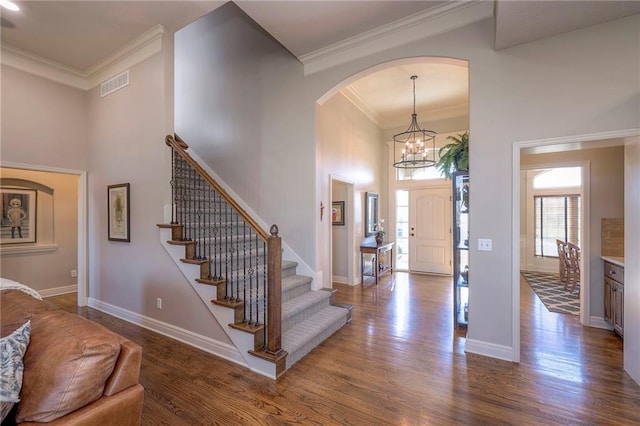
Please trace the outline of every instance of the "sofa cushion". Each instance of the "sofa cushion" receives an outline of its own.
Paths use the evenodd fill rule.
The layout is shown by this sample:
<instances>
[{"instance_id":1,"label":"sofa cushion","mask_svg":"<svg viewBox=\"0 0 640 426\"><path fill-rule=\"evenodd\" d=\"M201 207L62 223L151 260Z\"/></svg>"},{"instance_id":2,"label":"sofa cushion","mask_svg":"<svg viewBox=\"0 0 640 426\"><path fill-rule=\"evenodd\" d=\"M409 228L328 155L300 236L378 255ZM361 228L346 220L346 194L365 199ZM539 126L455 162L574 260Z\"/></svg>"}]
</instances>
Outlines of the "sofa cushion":
<instances>
[{"instance_id":1,"label":"sofa cushion","mask_svg":"<svg viewBox=\"0 0 640 426\"><path fill-rule=\"evenodd\" d=\"M31 322L31 341L24 358L25 367L21 397L16 418L17 423L26 421L45 422L55 420L96 400L102 396L106 381L111 374L119 354L120 347L117 335L98 324L72 313L61 311L46 311L33 315Z\"/></svg>"},{"instance_id":2,"label":"sofa cushion","mask_svg":"<svg viewBox=\"0 0 640 426\"><path fill-rule=\"evenodd\" d=\"M36 313L52 309L48 303L33 297L17 289L11 289L0 291L0 322L1 326L0 333L0 338L10 334L27 321Z\"/></svg>"},{"instance_id":3,"label":"sofa cushion","mask_svg":"<svg viewBox=\"0 0 640 426\"><path fill-rule=\"evenodd\" d=\"M0 421L3 421L15 403L20 401L19 397L22 384L23 372L24 368L23 361L23 357L29 344L30 336L30 322L28 321L9 335L0 339Z\"/></svg>"}]
</instances>

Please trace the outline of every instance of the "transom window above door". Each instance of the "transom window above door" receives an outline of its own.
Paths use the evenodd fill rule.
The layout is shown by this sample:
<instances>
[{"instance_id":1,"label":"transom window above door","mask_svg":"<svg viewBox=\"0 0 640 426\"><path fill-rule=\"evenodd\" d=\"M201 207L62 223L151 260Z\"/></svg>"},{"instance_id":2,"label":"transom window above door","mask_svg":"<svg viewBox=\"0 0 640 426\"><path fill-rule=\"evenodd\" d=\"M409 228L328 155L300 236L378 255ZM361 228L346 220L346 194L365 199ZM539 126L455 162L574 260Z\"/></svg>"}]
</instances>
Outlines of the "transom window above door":
<instances>
[{"instance_id":1,"label":"transom window above door","mask_svg":"<svg viewBox=\"0 0 640 426\"><path fill-rule=\"evenodd\" d=\"M580 187L582 183L581 167L561 167L552 169L551 169L536 176L533 181L533 185L534 189L568 188L569 187Z\"/></svg>"},{"instance_id":2,"label":"transom window above door","mask_svg":"<svg viewBox=\"0 0 640 426\"><path fill-rule=\"evenodd\" d=\"M425 167L427 168L413 169L397 169L397 180L400 181L430 180L435 179L442 179L443 177L439 171L434 167Z\"/></svg>"}]
</instances>

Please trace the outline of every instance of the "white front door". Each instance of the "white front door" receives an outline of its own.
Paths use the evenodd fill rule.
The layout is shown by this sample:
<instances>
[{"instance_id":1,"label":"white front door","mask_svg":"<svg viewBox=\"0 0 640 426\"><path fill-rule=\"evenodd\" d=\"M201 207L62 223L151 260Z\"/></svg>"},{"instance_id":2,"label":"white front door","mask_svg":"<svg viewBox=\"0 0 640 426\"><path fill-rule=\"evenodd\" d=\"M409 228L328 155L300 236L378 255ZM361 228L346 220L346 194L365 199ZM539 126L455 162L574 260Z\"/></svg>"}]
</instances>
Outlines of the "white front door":
<instances>
[{"instance_id":1,"label":"white front door","mask_svg":"<svg viewBox=\"0 0 640 426\"><path fill-rule=\"evenodd\" d=\"M451 209L450 188L410 189L409 241L410 247L409 254L409 270L416 272L446 274L450 275L452 270L452 246L451 229L452 213Z\"/></svg>"}]
</instances>

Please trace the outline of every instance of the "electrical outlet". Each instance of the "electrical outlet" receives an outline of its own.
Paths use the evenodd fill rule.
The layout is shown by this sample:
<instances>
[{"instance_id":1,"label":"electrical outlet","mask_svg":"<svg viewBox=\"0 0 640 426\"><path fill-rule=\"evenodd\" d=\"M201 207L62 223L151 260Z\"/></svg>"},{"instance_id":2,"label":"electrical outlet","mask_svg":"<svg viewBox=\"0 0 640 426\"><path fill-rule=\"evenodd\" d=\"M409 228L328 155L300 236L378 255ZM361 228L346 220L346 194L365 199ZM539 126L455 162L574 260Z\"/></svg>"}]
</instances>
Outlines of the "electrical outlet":
<instances>
[{"instance_id":1,"label":"electrical outlet","mask_svg":"<svg viewBox=\"0 0 640 426\"><path fill-rule=\"evenodd\" d=\"M478 251L492 251L492 240L490 239L478 239Z\"/></svg>"},{"instance_id":2,"label":"electrical outlet","mask_svg":"<svg viewBox=\"0 0 640 426\"><path fill-rule=\"evenodd\" d=\"M156 301L156 305L157 309L162 309L162 300L161 298L157 298Z\"/></svg>"},{"instance_id":3,"label":"electrical outlet","mask_svg":"<svg viewBox=\"0 0 640 426\"><path fill-rule=\"evenodd\" d=\"M73 269L75 270L71 270L71 277L75 278L76 276L77 278L77 270Z\"/></svg>"}]
</instances>

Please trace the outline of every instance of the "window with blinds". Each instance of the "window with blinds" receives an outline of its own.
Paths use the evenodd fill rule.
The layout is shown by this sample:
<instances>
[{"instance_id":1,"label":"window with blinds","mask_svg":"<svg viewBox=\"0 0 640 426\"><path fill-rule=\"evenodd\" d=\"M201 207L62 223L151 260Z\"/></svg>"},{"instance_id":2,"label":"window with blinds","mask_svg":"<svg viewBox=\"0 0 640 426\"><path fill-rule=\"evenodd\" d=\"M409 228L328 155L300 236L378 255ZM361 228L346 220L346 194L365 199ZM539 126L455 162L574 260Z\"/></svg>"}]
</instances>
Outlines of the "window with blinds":
<instances>
[{"instance_id":1,"label":"window with blinds","mask_svg":"<svg viewBox=\"0 0 640 426\"><path fill-rule=\"evenodd\" d=\"M535 196L534 201L535 209L534 213L535 229L535 256L546 257L558 257L557 252L556 239L558 239L580 245L580 199L580 195L562 195L560 196Z\"/></svg>"}]
</instances>

